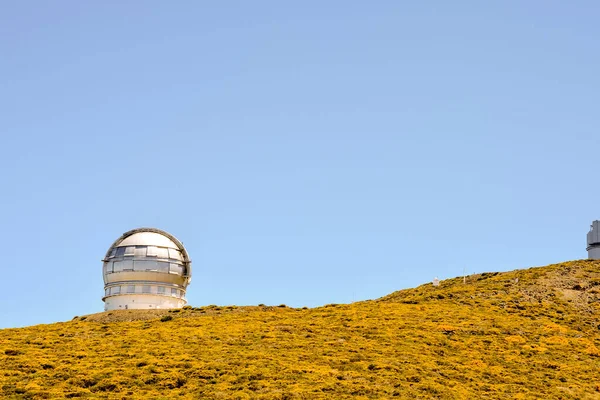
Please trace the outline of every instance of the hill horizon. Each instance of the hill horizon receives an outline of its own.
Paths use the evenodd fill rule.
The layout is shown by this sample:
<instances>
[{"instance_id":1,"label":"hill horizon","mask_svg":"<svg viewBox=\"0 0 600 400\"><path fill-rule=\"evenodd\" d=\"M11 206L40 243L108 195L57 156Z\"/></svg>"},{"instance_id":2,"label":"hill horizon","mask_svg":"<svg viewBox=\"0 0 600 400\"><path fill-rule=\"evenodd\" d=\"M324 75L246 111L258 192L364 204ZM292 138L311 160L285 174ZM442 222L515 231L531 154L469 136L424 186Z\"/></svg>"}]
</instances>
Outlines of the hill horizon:
<instances>
[{"instance_id":1,"label":"hill horizon","mask_svg":"<svg viewBox=\"0 0 600 400\"><path fill-rule=\"evenodd\" d=\"M310 308L293 308L281 305L187 307L171 310L119 310L74 317L71 321L0 330L0 392L6 398L197 398L220 399L409 398L554 398L571 399L600 398L600 382L595 373L600 365L600 327L597 315L600 305L600 261L579 260L506 272L490 272L442 280L437 287L430 283L388 294L378 299Z\"/></svg>"}]
</instances>

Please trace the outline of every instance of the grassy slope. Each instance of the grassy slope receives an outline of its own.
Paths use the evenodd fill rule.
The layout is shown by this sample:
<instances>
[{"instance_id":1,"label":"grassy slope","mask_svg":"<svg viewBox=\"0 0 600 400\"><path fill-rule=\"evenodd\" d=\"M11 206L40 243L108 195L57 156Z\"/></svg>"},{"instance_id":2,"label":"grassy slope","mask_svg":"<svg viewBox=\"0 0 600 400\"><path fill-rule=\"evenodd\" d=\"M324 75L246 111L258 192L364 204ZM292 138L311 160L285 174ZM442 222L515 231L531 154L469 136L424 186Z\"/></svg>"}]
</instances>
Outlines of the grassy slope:
<instances>
[{"instance_id":1,"label":"grassy slope","mask_svg":"<svg viewBox=\"0 0 600 400\"><path fill-rule=\"evenodd\" d=\"M379 300L309 309L293 309L285 307L201 307L177 312L132 310L97 314L62 323L0 330L0 392L3 398L176 398L238 399L401 398L495 398L600 399L600 320L600 262L575 261L541 268L470 276L464 285L461 278L443 281L438 289L429 284L391 294ZM161 316L172 316L173 320L161 321Z\"/></svg>"}]
</instances>

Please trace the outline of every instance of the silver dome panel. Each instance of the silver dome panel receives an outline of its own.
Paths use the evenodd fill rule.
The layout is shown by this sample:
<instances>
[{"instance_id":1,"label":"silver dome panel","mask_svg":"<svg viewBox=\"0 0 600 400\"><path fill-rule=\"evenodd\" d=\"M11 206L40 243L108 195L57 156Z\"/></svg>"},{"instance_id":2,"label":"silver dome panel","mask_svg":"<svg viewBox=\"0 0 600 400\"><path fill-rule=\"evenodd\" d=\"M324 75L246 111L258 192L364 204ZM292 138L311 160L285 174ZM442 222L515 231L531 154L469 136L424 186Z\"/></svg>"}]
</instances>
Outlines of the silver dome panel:
<instances>
[{"instance_id":1,"label":"silver dome panel","mask_svg":"<svg viewBox=\"0 0 600 400\"><path fill-rule=\"evenodd\" d=\"M103 277L105 285L105 302L108 297L116 296L117 302L126 305L130 300L133 306L135 295L146 295L145 301L152 307L153 298L157 299L156 305L160 304L164 305L165 296L185 300L186 289L191 281L191 261L182 243L169 233L153 228L140 228L125 233L114 242L107 252L103 261ZM110 299L111 307L114 302Z\"/></svg>"}]
</instances>

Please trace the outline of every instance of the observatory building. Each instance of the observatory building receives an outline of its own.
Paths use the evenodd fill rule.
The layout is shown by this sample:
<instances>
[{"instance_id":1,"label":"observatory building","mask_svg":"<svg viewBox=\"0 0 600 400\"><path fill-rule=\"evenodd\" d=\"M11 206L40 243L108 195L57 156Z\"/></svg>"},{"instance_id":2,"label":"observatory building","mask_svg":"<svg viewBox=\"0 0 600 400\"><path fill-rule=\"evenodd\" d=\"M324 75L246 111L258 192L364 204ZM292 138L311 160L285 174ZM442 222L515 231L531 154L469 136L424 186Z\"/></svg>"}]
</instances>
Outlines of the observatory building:
<instances>
[{"instance_id":1,"label":"observatory building","mask_svg":"<svg viewBox=\"0 0 600 400\"><path fill-rule=\"evenodd\" d=\"M589 231L587 235L587 246L586 250L588 251L588 259L600 259L600 221L596 220L593 221Z\"/></svg>"},{"instance_id":2,"label":"observatory building","mask_svg":"<svg viewBox=\"0 0 600 400\"><path fill-rule=\"evenodd\" d=\"M126 232L114 242L108 250L103 260L104 293L105 311L119 309L161 309L180 308L186 304L186 289L191 280L191 261L184 246L177 238L162 230L151 228L140 228Z\"/></svg>"}]
</instances>

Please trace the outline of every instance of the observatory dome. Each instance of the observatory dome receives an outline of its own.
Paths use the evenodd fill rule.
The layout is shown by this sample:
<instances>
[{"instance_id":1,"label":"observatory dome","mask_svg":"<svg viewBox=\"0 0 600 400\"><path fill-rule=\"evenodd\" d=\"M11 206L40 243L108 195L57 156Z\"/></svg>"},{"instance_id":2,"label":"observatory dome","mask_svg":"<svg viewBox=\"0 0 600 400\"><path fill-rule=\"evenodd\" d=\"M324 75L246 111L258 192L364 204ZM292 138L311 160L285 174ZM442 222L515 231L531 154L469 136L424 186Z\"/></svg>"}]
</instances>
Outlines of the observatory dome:
<instances>
[{"instance_id":1,"label":"observatory dome","mask_svg":"<svg viewBox=\"0 0 600 400\"><path fill-rule=\"evenodd\" d=\"M191 261L186 250L183 245L178 239L166 232L155 228L140 228L126 232L113 243L108 250L103 260L103 273L105 288L105 293L103 299L105 303L105 310L124 309L156 309L179 308L186 304L185 296L187 287L191 281Z\"/></svg>"}]
</instances>

